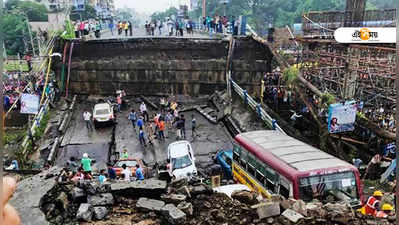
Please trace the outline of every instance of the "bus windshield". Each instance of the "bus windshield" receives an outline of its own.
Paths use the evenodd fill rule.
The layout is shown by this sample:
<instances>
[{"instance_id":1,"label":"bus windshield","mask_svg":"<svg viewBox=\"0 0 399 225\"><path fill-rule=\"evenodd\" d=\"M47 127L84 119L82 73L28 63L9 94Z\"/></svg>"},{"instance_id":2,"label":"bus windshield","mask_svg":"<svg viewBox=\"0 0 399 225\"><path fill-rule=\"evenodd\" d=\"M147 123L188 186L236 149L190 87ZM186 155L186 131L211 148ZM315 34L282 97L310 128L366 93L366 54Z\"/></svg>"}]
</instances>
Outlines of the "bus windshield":
<instances>
[{"instance_id":1,"label":"bus windshield","mask_svg":"<svg viewBox=\"0 0 399 225\"><path fill-rule=\"evenodd\" d=\"M323 175L301 178L299 184L300 198L305 201L312 201L313 199L317 199L323 202L344 201L349 201L357 200L358 196L355 176L353 172L342 172L344 173L339 173Z\"/></svg>"}]
</instances>

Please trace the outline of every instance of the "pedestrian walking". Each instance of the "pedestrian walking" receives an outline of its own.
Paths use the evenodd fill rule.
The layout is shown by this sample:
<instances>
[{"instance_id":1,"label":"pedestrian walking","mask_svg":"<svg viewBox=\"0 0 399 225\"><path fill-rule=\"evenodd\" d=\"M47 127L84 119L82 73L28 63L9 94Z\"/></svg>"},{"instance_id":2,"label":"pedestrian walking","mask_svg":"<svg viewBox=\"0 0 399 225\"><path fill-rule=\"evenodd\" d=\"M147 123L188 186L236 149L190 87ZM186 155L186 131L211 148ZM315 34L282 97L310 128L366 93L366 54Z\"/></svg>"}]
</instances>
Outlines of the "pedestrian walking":
<instances>
[{"instance_id":1,"label":"pedestrian walking","mask_svg":"<svg viewBox=\"0 0 399 225\"><path fill-rule=\"evenodd\" d=\"M196 135L197 135L196 129L197 125L196 119L194 115L193 113L191 123L192 137L194 140L195 136Z\"/></svg>"},{"instance_id":2,"label":"pedestrian walking","mask_svg":"<svg viewBox=\"0 0 399 225\"><path fill-rule=\"evenodd\" d=\"M153 136L154 130L151 123L147 123L146 126L146 130L148 135L147 139L148 137L148 141L150 145L153 145L153 140L154 140Z\"/></svg>"},{"instance_id":3,"label":"pedestrian walking","mask_svg":"<svg viewBox=\"0 0 399 225\"><path fill-rule=\"evenodd\" d=\"M114 34L114 25L113 21L110 21L109 25L108 23L108 28L110 29L112 37Z\"/></svg>"},{"instance_id":4,"label":"pedestrian walking","mask_svg":"<svg viewBox=\"0 0 399 225\"><path fill-rule=\"evenodd\" d=\"M129 24L125 21L123 25L123 28L125 32L125 36L128 36Z\"/></svg>"},{"instance_id":5,"label":"pedestrian walking","mask_svg":"<svg viewBox=\"0 0 399 225\"><path fill-rule=\"evenodd\" d=\"M108 166L107 170L108 176L109 179L114 180L116 179L116 174L115 170L112 165L108 163L107 168Z\"/></svg>"},{"instance_id":6,"label":"pedestrian walking","mask_svg":"<svg viewBox=\"0 0 399 225\"><path fill-rule=\"evenodd\" d=\"M137 114L133 108L129 114L128 118L131 122L133 126L134 130L136 128Z\"/></svg>"},{"instance_id":7,"label":"pedestrian walking","mask_svg":"<svg viewBox=\"0 0 399 225\"><path fill-rule=\"evenodd\" d=\"M173 116L170 111L166 114L165 118L166 126L167 129L165 130L167 131L165 135L166 135L166 139L167 138L169 137L169 133L172 128L172 124Z\"/></svg>"},{"instance_id":8,"label":"pedestrian walking","mask_svg":"<svg viewBox=\"0 0 399 225\"><path fill-rule=\"evenodd\" d=\"M140 117L137 121L137 125L139 129L143 129L144 123L143 118L141 115Z\"/></svg>"},{"instance_id":9,"label":"pedestrian walking","mask_svg":"<svg viewBox=\"0 0 399 225\"><path fill-rule=\"evenodd\" d=\"M92 117L91 113L86 110L83 114L83 117L86 124L87 129L91 131L93 130L93 128L91 122L91 115Z\"/></svg>"},{"instance_id":10,"label":"pedestrian walking","mask_svg":"<svg viewBox=\"0 0 399 225\"><path fill-rule=\"evenodd\" d=\"M145 147L146 147L145 134L145 133L142 128L140 128L139 133L139 140L141 145Z\"/></svg>"},{"instance_id":11,"label":"pedestrian walking","mask_svg":"<svg viewBox=\"0 0 399 225\"><path fill-rule=\"evenodd\" d=\"M130 36L132 36L133 33L132 32L133 27L132 29L132 24L129 20L128 25L128 27Z\"/></svg>"},{"instance_id":12,"label":"pedestrian walking","mask_svg":"<svg viewBox=\"0 0 399 225\"><path fill-rule=\"evenodd\" d=\"M159 139L164 141L165 139L164 130L165 132L165 122L162 120L160 120L159 123Z\"/></svg>"},{"instance_id":13,"label":"pedestrian walking","mask_svg":"<svg viewBox=\"0 0 399 225\"><path fill-rule=\"evenodd\" d=\"M159 36L163 35L162 34L163 22L159 20L158 23Z\"/></svg>"},{"instance_id":14,"label":"pedestrian walking","mask_svg":"<svg viewBox=\"0 0 399 225\"><path fill-rule=\"evenodd\" d=\"M143 101L140 106L140 111L141 113L144 118L144 122L148 122L149 120L149 118L146 105Z\"/></svg>"},{"instance_id":15,"label":"pedestrian walking","mask_svg":"<svg viewBox=\"0 0 399 225\"><path fill-rule=\"evenodd\" d=\"M83 169L84 172L89 174L91 175L92 168L91 167L92 159L90 159L87 153L84 153L83 155L83 159L82 157L81 162Z\"/></svg>"},{"instance_id":16,"label":"pedestrian walking","mask_svg":"<svg viewBox=\"0 0 399 225\"><path fill-rule=\"evenodd\" d=\"M183 139L186 139L185 124L185 119L183 113L180 118L181 122L181 135Z\"/></svg>"},{"instance_id":17,"label":"pedestrian walking","mask_svg":"<svg viewBox=\"0 0 399 225\"><path fill-rule=\"evenodd\" d=\"M122 101L122 97L119 95L118 94L116 101L117 99L117 106L118 112L121 112Z\"/></svg>"},{"instance_id":18,"label":"pedestrian walking","mask_svg":"<svg viewBox=\"0 0 399 225\"><path fill-rule=\"evenodd\" d=\"M182 122L180 118L178 117L176 117L174 123L176 123L176 137L177 135L176 140L183 138L182 137Z\"/></svg>"}]
</instances>

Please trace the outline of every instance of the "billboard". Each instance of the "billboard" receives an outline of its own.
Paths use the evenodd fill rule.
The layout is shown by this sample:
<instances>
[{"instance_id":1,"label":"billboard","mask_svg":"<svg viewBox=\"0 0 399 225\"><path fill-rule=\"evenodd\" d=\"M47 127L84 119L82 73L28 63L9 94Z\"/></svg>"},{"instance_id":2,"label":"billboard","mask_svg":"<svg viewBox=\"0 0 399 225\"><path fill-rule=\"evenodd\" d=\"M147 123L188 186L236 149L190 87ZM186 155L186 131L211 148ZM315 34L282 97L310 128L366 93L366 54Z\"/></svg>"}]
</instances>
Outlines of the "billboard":
<instances>
[{"instance_id":1,"label":"billboard","mask_svg":"<svg viewBox=\"0 0 399 225\"><path fill-rule=\"evenodd\" d=\"M85 9L85 0L73 0L73 3L75 4L73 4L75 8L75 11L84 11Z\"/></svg>"},{"instance_id":2,"label":"billboard","mask_svg":"<svg viewBox=\"0 0 399 225\"><path fill-rule=\"evenodd\" d=\"M37 114L39 110L39 97L38 95L26 94L22 94L21 99L21 108L20 113L25 114Z\"/></svg>"},{"instance_id":3,"label":"billboard","mask_svg":"<svg viewBox=\"0 0 399 225\"><path fill-rule=\"evenodd\" d=\"M356 118L356 114L358 106L355 101L348 101L343 104L342 103L332 104L329 106L328 125L328 129L329 133L338 133L352 131L354 130L354 125Z\"/></svg>"}]
</instances>

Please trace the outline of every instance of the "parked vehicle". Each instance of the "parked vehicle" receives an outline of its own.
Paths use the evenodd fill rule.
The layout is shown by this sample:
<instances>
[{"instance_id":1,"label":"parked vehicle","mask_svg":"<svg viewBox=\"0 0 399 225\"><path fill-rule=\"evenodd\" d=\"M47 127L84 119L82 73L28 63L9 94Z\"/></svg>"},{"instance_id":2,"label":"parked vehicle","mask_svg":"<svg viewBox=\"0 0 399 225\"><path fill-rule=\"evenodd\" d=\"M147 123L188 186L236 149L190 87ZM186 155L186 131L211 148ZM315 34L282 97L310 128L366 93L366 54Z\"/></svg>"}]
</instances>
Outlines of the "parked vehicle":
<instances>
[{"instance_id":1,"label":"parked vehicle","mask_svg":"<svg viewBox=\"0 0 399 225\"><path fill-rule=\"evenodd\" d=\"M137 163L142 168L144 177L147 178L151 177L150 176L150 168L149 168L146 166L144 161L140 159L121 159L116 162L113 167L115 171L117 176L121 176L122 170L122 165L126 164L127 168L130 168L132 172L132 176L134 177L135 176L136 168Z\"/></svg>"},{"instance_id":2,"label":"parked vehicle","mask_svg":"<svg viewBox=\"0 0 399 225\"><path fill-rule=\"evenodd\" d=\"M195 165L195 159L193 149L188 141L179 141L171 143L168 147L168 157L170 164L170 169L173 175L177 178L181 178L186 177L190 179L192 176L196 176L198 174L197 169Z\"/></svg>"},{"instance_id":3,"label":"parked vehicle","mask_svg":"<svg viewBox=\"0 0 399 225\"><path fill-rule=\"evenodd\" d=\"M94 127L96 128L101 124L114 124L115 122L115 117L113 108L114 107L107 103L99 103L94 106L93 113L93 119Z\"/></svg>"},{"instance_id":4,"label":"parked vehicle","mask_svg":"<svg viewBox=\"0 0 399 225\"><path fill-rule=\"evenodd\" d=\"M363 195L362 184L357 168L350 164L296 139L273 130L260 130L238 134L235 138L235 143L233 149L233 173L234 179L267 197L273 194L279 194L287 198L291 198L300 199L308 202L317 199L323 202L336 201L347 201L353 207L358 207L365 200Z\"/></svg>"},{"instance_id":5,"label":"parked vehicle","mask_svg":"<svg viewBox=\"0 0 399 225\"><path fill-rule=\"evenodd\" d=\"M225 178L230 179L233 177L232 174L232 164L233 156L233 152L230 148L230 150L221 150L217 152L216 156L216 160L218 164L220 164L223 170Z\"/></svg>"}]
</instances>

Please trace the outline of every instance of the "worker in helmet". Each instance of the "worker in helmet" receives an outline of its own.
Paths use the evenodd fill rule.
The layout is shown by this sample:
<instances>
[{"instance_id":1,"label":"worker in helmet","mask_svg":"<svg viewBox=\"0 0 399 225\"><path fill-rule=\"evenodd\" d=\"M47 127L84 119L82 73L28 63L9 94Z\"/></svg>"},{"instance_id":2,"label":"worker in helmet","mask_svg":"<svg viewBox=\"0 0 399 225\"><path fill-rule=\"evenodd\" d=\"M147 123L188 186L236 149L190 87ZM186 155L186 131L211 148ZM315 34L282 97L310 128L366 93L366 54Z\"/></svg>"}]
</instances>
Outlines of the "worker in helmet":
<instances>
[{"instance_id":1,"label":"worker in helmet","mask_svg":"<svg viewBox=\"0 0 399 225\"><path fill-rule=\"evenodd\" d=\"M393 206L389 204L383 204L381 208L381 211L379 211L376 213L376 217L379 218L386 218L391 215L393 210Z\"/></svg>"},{"instance_id":2,"label":"worker in helmet","mask_svg":"<svg viewBox=\"0 0 399 225\"><path fill-rule=\"evenodd\" d=\"M365 205L362 208L361 212L366 215L370 215L375 216L378 211L379 211L382 197L383 197L383 193L380 191L378 190L373 193L373 196L370 196L367 201Z\"/></svg>"}]
</instances>

